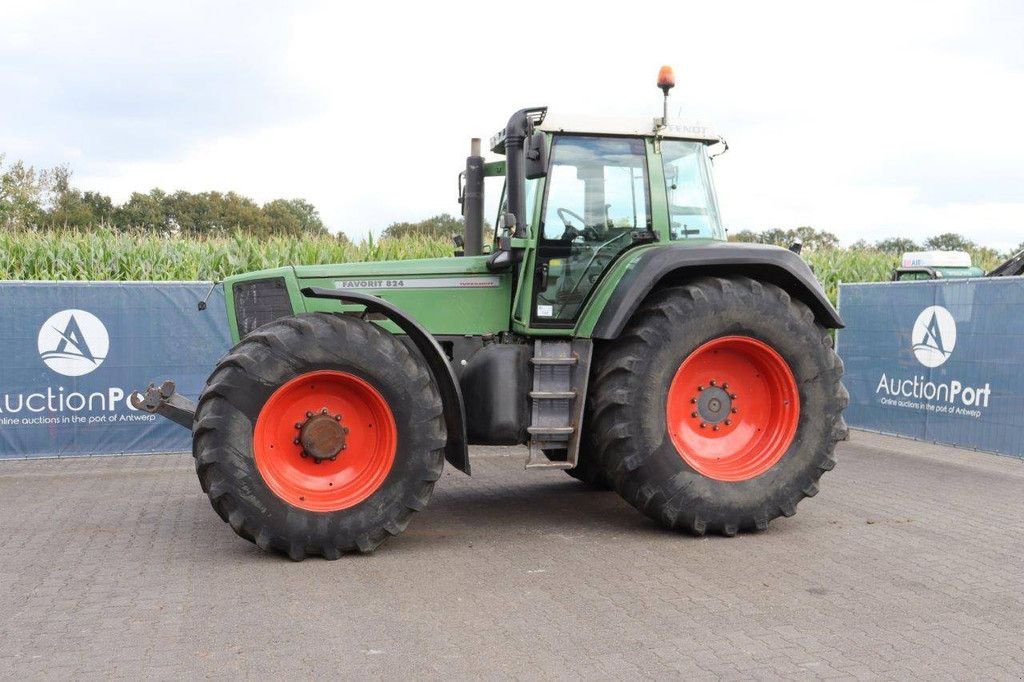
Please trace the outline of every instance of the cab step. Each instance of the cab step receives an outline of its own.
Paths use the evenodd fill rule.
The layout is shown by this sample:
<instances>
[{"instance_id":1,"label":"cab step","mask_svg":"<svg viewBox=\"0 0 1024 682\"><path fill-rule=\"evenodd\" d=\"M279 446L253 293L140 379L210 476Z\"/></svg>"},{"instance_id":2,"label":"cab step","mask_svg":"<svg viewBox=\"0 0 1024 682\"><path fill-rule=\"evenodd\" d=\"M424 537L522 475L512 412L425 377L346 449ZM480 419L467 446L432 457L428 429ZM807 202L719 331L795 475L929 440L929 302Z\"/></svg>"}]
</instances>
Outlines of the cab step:
<instances>
[{"instance_id":1,"label":"cab step","mask_svg":"<svg viewBox=\"0 0 1024 682\"><path fill-rule=\"evenodd\" d=\"M542 455L540 460L529 460L526 464L525 469L552 469L565 470L574 468L575 465L566 461L551 461Z\"/></svg>"},{"instance_id":2,"label":"cab step","mask_svg":"<svg viewBox=\"0 0 1024 682\"><path fill-rule=\"evenodd\" d=\"M530 359L531 364L538 366L576 365L578 361L577 357L569 356L564 357L534 357Z\"/></svg>"},{"instance_id":3,"label":"cab step","mask_svg":"<svg viewBox=\"0 0 1024 682\"><path fill-rule=\"evenodd\" d=\"M530 436L529 456L525 466L529 469L573 469L577 462L584 403L593 343L589 339L566 340L539 340L534 341L534 354L530 361L533 366L533 386L529 394L531 401L531 425L526 429ZM544 450L565 451L566 459L552 461L544 454Z\"/></svg>"},{"instance_id":4,"label":"cab step","mask_svg":"<svg viewBox=\"0 0 1024 682\"><path fill-rule=\"evenodd\" d=\"M575 428L572 426L556 427L531 427L526 430L532 435L570 435L575 432Z\"/></svg>"},{"instance_id":5,"label":"cab step","mask_svg":"<svg viewBox=\"0 0 1024 682\"><path fill-rule=\"evenodd\" d=\"M573 399L576 397L576 393L573 389L568 391L531 391L529 394L530 398L537 400L543 399L544 400Z\"/></svg>"}]
</instances>

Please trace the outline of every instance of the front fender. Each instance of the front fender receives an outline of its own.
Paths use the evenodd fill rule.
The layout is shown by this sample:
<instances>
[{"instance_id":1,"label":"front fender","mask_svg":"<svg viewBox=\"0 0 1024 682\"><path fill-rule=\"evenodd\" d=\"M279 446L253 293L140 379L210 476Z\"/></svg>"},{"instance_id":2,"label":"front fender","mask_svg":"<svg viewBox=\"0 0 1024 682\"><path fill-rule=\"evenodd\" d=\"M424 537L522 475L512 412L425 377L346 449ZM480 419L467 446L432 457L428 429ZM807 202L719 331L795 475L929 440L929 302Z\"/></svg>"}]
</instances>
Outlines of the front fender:
<instances>
[{"instance_id":1,"label":"front fender","mask_svg":"<svg viewBox=\"0 0 1024 682\"><path fill-rule=\"evenodd\" d=\"M744 276L778 286L810 308L821 325L827 328L840 328L844 326L838 313L829 301L810 267L796 254L786 249L768 245L716 242L692 246L681 243L653 246L640 251L608 278L592 302L597 308L585 312L578 333L600 339L614 339L619 335L635 311L650 292L661 284L669 284L704 275L723 276Z\"/></svg>"},{"instance_id":2,"label":"front fender","mask_svg":"<svg viewBox=\"0 0 1024 682\"><path fill-rule=\"evenodd\" d=\"M448 437L445 450L445 457L448 462L468 475L470 471L464 401L459 383L443 350L434 338L418 323L394 305L375 296L350 290L340 290L308 287L301 290L304 296L314 298L335 299L345 303L363 305L369 311L382 314L405 333L423 356L436 381L442 400Z\"/></svg>"}]
</instances>

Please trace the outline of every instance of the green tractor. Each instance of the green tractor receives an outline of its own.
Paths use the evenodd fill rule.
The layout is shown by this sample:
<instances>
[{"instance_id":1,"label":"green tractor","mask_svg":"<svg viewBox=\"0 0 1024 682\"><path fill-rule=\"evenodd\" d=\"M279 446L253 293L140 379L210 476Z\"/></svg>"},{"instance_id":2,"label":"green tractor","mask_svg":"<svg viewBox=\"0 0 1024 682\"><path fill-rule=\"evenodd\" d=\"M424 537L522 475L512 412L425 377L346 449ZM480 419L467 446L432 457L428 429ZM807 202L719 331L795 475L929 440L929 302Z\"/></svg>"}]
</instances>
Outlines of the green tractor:
<instances>
[{"instance_id":1,"label":"green tractor","mask_svg":"<svg viewBox=\"0 0 1024 682\"><path fill-rule=\"evenodd\" d=\"M559 469L593 486L611 487L644 514L669 528L700 535L765 529L778 515L791 516L801 498L816 494L819 477L834 466L833 446L848 433L841 414L848 400L830 330L843 325L808 266L791 249L726 242L712 183L710 150L725 146L709 129L667 121L561 119L540 107L516 111L491 146L504 159L485 163L476 140L459 182L466 230L456 256L421 260L284 267L229 278L223 283L234 347L218 362L196 404L174 392L172 381L134 397L136 406L168 417L191 430L197 474L216 512L239 536L298 561L311 554L333 559L348 551L368 552L405 529L413 513L425 509L445 462L469 475L469 445L529 445L526 469ZM494 238L485 246L484 190L486 177L504 178ZM667 99L674 78L663 68L658 84Z\"/></svg>"}]
</instances>

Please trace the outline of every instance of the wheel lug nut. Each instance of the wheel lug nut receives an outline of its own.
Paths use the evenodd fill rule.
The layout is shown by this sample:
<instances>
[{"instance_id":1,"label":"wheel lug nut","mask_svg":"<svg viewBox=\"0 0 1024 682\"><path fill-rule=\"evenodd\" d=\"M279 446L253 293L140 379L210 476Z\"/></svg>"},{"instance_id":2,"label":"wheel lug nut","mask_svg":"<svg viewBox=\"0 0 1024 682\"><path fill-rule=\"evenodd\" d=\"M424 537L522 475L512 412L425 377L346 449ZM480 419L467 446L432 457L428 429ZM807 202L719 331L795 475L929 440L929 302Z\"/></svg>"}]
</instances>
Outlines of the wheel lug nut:
<instances>
[{"instance_id":1,"label":"wheel lug nut","mask_svg":"<svg viewBox=\"0 0 1024 682\"><path fill-rule=\"evenodd\" d=\"M301 429L302 427L302 423L300 422L296 422L295 424L295 428L297 429Z\"/></svg>"},{"instance_id":2,"label":"wheel lug nut","mask_svg":"<svg viewBox=\"0 0 1024 682\"><path fill-rule=\"evenodd\" d=\"M729 386L727 382L724 382L722 385L723 390L727 390Z\"/></svg>"},{"instance_id":3,"label":"wheel lug nut","mask_svg":"<svg viewBox=\"0 0 1024 682\"><path fill-rule=\"evenodd\" d=\"M729 394L730 399L734 399L734 401L737 397L737 395L733 393Z\"/></svg>"},{"instance_id":4,"label":"wheel lug nut","mask_svg":"<svg viewBox=\"0 0 1024 682\"><path fill-rule=\"evenodd\" d=\"M343 427L343 433L348 434L349 432L349 428L347 427Z\"/></svg>"},{"instance_id":5,"label":"wheel lug nut","mask_svg":"<svg viewBox=\"0 0 1024 682\"><path fill-rule=\"evenodd\" d=\"M698 392L702 392L704 390L704 386L699 384L697 388Z\"/></svg>"},{"instance_id":6,"label":"wheel lug nut","mask_svg":"<svg viewBox=\"0 0 1024 682\"><path fill-rule=\"evenodd\" d=\"M293 444L298 445L300 444L300 440L299 438L295 438L293 441Z\"/></svg>"},{"instance_id":7,"label":"wheel lug nut","mask_svg":"<svg viewBox=\"0 0 1024 682\"><path fill-rule=\"evenodd\" d=\"M704 428L706 427L706 423L705 422L701 422L700 424L700 428Z\"/></svg>"},{"instance_id":8,"label":"wheel lug nut","mask_svg":"<svg viewBox=\"0 0 1024 682\"><path fill-rule=\"evenodd\" d=\"M737 409L735 408L731 408L731 413L735 414L736 412L737 414Z\"/></svg>"},{"instance_id":9,"label":"wheel lug nut","mask_svg":"<svg viewBox=\"0 0 1024 682\"><path fill-rule=\"evenodd\" d=\"M728 426L732 423L730 419L726 419L724 422L725 425Z\"/></svg>"},{"instance_id":10,"label":"wheel lug nut","mask_svg":"<svg viewBox=\"0 0 1024 682\"><path fill-rule=\"evenodd\" d=\"M308 418L312 418L313 416L313 412L311 411L307 411L306 413L306 417Z\"/></svg>"},{"instance_id":11,"label":"wheel lug nut","mask_svg":"<svg viewBox=\"0 0 1024 682\"><path fill-rule=\"evenodd\" d=\"M712 379L709 383L712 387L716 386L717 384L716 380Z\"/></svg>"},{"instance_id":12,"label":"wheel lug nut","mask_svg":"<svg viewBox=\"0 0 1024 682\"><path fill-rule=\"evenodd\" d=\"M716 432L719 430L719 426L717 424L713 426L713 431L717 431Z\"/></svg>"},{"instance_id":13,"label":"wheel lug nut","mask_svg":"<svg viewBox=\"0 0 1024 682\"><path fill-rule=\"evenodd\" d=\"M695 397L690 399L690 402L693 404L697 403L697 397L696 399Z\"/></svg>"},{"instance_id":14,"label":"wheel lug nut","mask_svg":"<svg viewBox=\"0 0 1024 682\"><path fill-rule=\"evenodd\" d=\"M325 406L321 411L321 414L325 414L324 415L328 414L328 410Z\"/></svg>"},{"instance_id":15,"label":"wheel lug nut","mask_svg":"<svg viewBox=\"0 0 1024 682\"><path fill-rule=\"evenodd\" d=\"M694 411L695 412L691 412L691 417L695 418L698 416L698 412Z\"/></svg>"},{"instance_id":16,"label":"wheel lug nut","mask_svg":"<svg viewBox=\"0 0 1024 682\"><path fill-rule=\"evenodd\" d=\"M337 415L334 417L335 421L339 421L340 422L342 418L341 415Z\"/></svg>"}]
</instances>

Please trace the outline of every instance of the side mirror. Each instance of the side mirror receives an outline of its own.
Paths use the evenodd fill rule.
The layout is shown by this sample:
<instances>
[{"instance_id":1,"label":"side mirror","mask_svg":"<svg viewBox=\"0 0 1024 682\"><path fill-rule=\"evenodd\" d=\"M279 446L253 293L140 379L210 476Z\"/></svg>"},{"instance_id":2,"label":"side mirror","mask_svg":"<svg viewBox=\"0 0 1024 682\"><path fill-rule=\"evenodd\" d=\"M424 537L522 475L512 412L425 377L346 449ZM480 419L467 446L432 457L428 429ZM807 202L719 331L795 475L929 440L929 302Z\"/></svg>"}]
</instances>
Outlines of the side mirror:
<instances>
[{"instance_id":1,"label":"side mirror","mask_svg":"<svg viewBox=\"0 0 1024 682\"><path fill-rule=\"evenodd\" d=\"M527 139L525 147L525 175L526 179L537 179L545 177L547 173L548 157L545 135L541 132L536 132Z\"/></svg>"}]
</instances>

